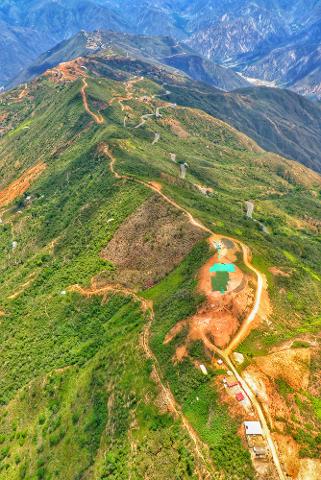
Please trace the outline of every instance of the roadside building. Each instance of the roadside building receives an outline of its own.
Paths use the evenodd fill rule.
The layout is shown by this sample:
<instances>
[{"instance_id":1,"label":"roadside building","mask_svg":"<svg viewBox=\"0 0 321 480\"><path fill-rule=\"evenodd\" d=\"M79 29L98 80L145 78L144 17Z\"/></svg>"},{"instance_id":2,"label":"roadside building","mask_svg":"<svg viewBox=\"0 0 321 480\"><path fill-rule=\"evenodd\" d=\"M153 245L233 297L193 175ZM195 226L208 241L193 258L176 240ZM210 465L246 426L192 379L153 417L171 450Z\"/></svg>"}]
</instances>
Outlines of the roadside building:
<instances>
[{"instance_id":1,"label":"roadside building","mask_svg":"<svg viewBox=\"0 0 321 480\"><path fill-rule=\"evenodd\" d=\"M246 435L250 436L255 435L263 435L263 432L261 424L259 421L248 421L244 422L245 431Z\"/></svg>"},{"instance_id":2,"label":"roadside building","mask_svg":"<svg viewBox=\"0 0 321 480\"><path fill-rule=\"evenodd\" d=\"M232 378L224 378L224 383L228 388L232 388L239 385L239 384L235 377L230 377Z\"/></svg>"}]
</instances>

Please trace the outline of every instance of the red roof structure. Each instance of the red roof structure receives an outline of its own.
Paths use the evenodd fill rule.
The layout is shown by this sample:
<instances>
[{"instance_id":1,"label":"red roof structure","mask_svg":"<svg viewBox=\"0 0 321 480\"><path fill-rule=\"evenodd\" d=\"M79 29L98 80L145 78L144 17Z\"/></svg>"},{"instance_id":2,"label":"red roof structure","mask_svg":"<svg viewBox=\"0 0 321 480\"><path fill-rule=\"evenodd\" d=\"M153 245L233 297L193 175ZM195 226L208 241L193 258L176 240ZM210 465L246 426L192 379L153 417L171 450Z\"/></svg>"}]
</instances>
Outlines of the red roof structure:
<instances>
[{"instance_id":1,"label":"red roof structure","mask_svg":"<svg viewBox=\"0 0 321 480\"><path fill-rule=\"evenodd\" d=\"M244 396L242 392L240 392L236 394L236 398L239 402L240 401L244 400Z\"/></svg>"}]
</instances>

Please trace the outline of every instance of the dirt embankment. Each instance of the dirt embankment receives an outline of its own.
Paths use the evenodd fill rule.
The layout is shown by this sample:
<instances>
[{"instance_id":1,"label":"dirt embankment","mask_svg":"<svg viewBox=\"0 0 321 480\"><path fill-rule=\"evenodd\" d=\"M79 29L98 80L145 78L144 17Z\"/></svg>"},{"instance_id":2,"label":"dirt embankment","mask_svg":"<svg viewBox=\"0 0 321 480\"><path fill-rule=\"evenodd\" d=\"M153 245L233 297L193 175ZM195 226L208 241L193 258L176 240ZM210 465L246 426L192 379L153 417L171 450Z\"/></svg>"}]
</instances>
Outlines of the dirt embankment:
<instances>
[{"instance_id":1,"label":"dirt embankment","mask_svg":"<svg viewBox=\"0 0 321 480\"><path fill-rule=\"evenodd\" d=\"M277 267L270 267L269 270L272 275L277 276L285 277L289 277L291 276L291 272L288 272L284 271Z\"/></svg>"},{"instance_id":2,"label":"dirt embankment","mask_svg":"<svg viewBox=\"0 0 321 480\"><path fill-rule=\"evenodd\" d=\"M303 459L301 461L299 473L297 480L320 480L321 478L321 460L313 459Z\"/></svg>"},{"instance_id":3,"label":"dirt embankment","mask_svg":"<svg viewBox=\"0 0 321 480\"><path fill-rule=\"evenodd\" d=\"M16 180L10 184L4 189L0 191L0 208L7 206L11 203L17 198L24 194L30 186L48 166L44 163L39 163L26 171Z\"/></svg>"},{"instance_id":4,"label":"dirt embankment","mask_svg":"<svg viewBox=\"0 0 321 480\"><path fill-rule=\"evenodd\" d=\"M255 362L258 368L266 375L273 379L281 378L289 384L293 388L300 390L301 388L306 389L309 383L311 352L309 348L294 348L276 352L270 355L256 358Z\"/></svg>"},{"instance_id":5,"label":"dirt embankment","mask_svg":"<svg viewBox=\"0 0 321 480\"><path fill-rule=\"evenodd\" d=\"M204 233L189 223L183 214L164 202L159 196L154 195L149 199L123 223L107 246L102 252L102 257L110 261L116 265L117 269L112 278L108 274L108 280L102 275L99 281L116 281L132 288L145 288L151 286L169 273L175 266L179 264L197 242L204 237ZM159 184L153 183L154 188L160 188Z\"/></svg>"},{"instance_id":6,"label":"dirt embankment","mask_svg":"<svg viewBox=\"0 0 321 480\"><path fill-rule=\"evenodd\" d=\"M320 354L318 347L311 342L311 347L291 348L293 341L282 344L269 355L256 358L251 366L244 371L244 377L261 403L266 416L274 432L273 437L278 446L280 457L285 471L291 479L300 480L316 480L320 478L321 462L316 459L302 459L300 451L304 445L304 438L296 441L290 433L299 430L303 431L309 423L311 435L315 436L318 432L318 425L313 418L312 409L306 396L300 392L304 391L311 392L311 382L314 383L310 365L312 357ZM304 409L300 408L301 403L305 405Z\"/></svg>"},{"instance_id":7,"label":"dirt embankment","mask_svg":"<svg viewBox=\"0 0 321 480\"><path fill-rule=\"evenodd\" d=\"M248 314L253 304L254 292L249 284L247 275L245 274L237 267L235 272L230 274L229 281L225 294L213 291L211 280L210 268L215 262L231 263L235 262L239 248L236 244L231 242L228 248L223 248L220 259L216 252L201 269L199 273L199 292L205 295L206 300L195 315L185 321L185 325L187 325L189 332L187 339L188 343L203 339L204 335L212 339L216 346L222 348L227 346L238 330L243 318ZM175 326L173 330L168 334L167 340L174 337L179 331L179 327ZM212 236L209 240L210 244L218 238ZM181 351L176 354L178 360L181 355Z\"/></svg>"}]
</instances>

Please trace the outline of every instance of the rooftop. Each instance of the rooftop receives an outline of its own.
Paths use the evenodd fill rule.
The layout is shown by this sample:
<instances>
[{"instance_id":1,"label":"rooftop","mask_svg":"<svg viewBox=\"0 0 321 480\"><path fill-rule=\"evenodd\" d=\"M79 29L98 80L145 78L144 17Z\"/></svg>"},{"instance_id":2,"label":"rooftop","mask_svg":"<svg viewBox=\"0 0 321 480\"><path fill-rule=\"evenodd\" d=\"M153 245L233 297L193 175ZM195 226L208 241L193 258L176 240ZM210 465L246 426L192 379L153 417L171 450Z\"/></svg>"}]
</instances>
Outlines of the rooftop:
<instances>
[{"instance_id":1,"label":"rooftop","mask_svg":"<svg viewBox=\"0 0 321 480\"><path fill-rule=\"evenodd\" d=\"M260 422L256 421L246 421L245 423L244 421L245 433L248 435L262 435L263 433L262 427Z\"/></svg>"}]
</instances>

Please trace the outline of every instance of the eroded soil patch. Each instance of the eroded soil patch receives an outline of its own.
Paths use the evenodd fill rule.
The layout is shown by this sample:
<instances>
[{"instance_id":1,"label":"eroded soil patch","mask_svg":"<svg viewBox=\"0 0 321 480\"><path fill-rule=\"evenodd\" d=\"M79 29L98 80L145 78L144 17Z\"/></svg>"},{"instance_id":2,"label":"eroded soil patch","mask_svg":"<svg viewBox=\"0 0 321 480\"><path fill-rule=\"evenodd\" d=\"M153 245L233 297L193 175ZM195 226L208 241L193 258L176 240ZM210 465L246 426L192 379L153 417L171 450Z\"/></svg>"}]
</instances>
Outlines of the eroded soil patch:
<instances>
[{"instance_id":1,"label":"eroded soil patch","mask_svg":"<svg viewBox=\"0 0 321 480\"><path fill-rule=\"evenodd\" d=\"M74 60L62 63L56 67L52 69L50 69L45 72L45 76L49 77L52 81L56 83L67 82L71 82L76 80L80 77L85 77L86 75L85 71L83 67L84 60L81 57Z\"/></svg>"},{"instance_id":2,"label":"eroded soil patch","mask_svg":"<svg viewBox=\"0 0 321 480\"><path fill-rule=\"evenodd\" d=\"M137 288L150 287L166 275L182 261L196 243L205 236L204 232L190 224L183 213L179 212L155 195L147 201L123 223L107 246L102 252L102 257L110 261L116 265L117 269L114 276L118 283Z\"/></svg>"},{"instance_id":3,"label":"eroded soil patch","mask_svg":"<svg viewBox=\"0 0 321 480\"><path fill-rule=\"evenodd\" d=\"M18 179L13 182L0 192L0 208L8 205L14 201L17 198L22 195L27 191L30 186L37 178L48 166L44 163L38 163L38 164L24 172Z\"/></svg>"}]
</instances>

